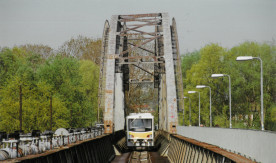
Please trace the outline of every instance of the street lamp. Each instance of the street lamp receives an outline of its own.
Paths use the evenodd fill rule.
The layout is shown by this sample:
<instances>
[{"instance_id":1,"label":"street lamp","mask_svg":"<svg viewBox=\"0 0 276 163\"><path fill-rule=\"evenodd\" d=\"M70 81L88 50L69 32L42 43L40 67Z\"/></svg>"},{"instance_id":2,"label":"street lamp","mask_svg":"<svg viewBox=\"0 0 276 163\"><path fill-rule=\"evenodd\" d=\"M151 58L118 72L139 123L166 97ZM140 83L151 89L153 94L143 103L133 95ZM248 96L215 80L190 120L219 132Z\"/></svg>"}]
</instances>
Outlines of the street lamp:
<instances>
[{"instance_id":1,"label":"street lamp","mask_svg":"<svg viewBox=\"0 0 276 163\"><path fill-rule=\"evenodd\" d=\"M189 126L191 126L191 99L189 97Z\"/></svg>"},{"instance_id":2,"label":"street lamp","mask_svg":"<svg viewBox=\"0 0 276 163\"><path fill-rule=\"evenodd\" d=\"M210 105L210 127L212 127L212 119L211 106L211 87L210 86L202 85L198 85L195 87L199 89L202 88L209 88L210 96L210 101L209 99Z\"/></svg>"},{"instance_id":3,"label":"street lamp","mask_svg":"<svg viewBox=\"0 0 276 163\"><path fill-rule=\"evenodd\" d=\"M199 127L200 125L200 92L198 91L188 91L188 94L192 94L198 92L199 94Z\"/></svg>"},{"instance_id":4,"label":"street lamp","mask_svg":"<svg viewBox=\"0 0 276 163\"><path fill-rule=\"evenodd\" d=\"M258 59L260 62L260 67L261 71L260 74L261 78L260 76L261 80L260 78L261 82L260 80L261 92L261 130L264 130L264 124L263 109L263 70L262 61L260 57L244 56L240 56L236 58L236 61L245 61L249 60Z\"/></svg>"},{"instance_id":5,"label":"street lamp","mask_svg":"<svg viewBox=\"0 0 276 163\"><path fill-rule=\"evenodd\" d=\"M231 117L231 79L229 75L225 74L213 74L210 76L214 78L227 76L229 79L229 105L230 119L230 128L232 128Z\"/></svg>"}]
</instances>

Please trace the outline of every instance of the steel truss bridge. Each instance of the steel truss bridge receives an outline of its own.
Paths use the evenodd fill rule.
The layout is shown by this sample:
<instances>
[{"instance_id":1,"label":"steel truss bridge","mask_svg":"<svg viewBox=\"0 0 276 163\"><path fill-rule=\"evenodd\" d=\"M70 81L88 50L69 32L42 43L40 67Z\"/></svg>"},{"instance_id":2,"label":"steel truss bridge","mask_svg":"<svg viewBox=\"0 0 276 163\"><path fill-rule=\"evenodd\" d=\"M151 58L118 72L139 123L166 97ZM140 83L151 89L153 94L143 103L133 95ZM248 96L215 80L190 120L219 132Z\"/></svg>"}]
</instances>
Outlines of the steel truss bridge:
<instances>
[{"instance_id":1,"label":"steel truss bridge","mask_svg":"<svg viewBox=\"0 0 276 163\"><path fill-rule=\"evenodd\" d=\"M148 14L124 15L113 15L110 20L105 22L103 31L98 102L99 106L98 119L104 121L104 128L86 128L68 131L60 129L54 133L44 133L34 132L28 135L17 133L10 137L0 132L1 145L0 154L0 160L5 160L11 162L32 162L37 163L64 162L97 162L101 163L112 162L147 162L151 163L170 162L178 163L187 162L254 162L258 161L269 162L276 159L274 154L276 147L275 139L276 134L267 132L238 130L239 129L225 129L206 127L178 126L178 114L179 108L183 108L182 100L176 99L183 99L182 77L178 39L175 19L170 19L168 13L152 13ZM155 148L151 151L133 151L126 146L125 117L129 112L145 109L154 109L157 113L159 130L155 131Z\"/></svg>"},{"instance_id":2,"label":"steel truss bridge","mask_svg":"<svg viewBox=\"0 0 276 163\"><path fill-rule=\"evenodd\" d=\"M176 133L176 127L178 123L177 110L180 104L178 100L178 95L182 96L182 81L176 24L173 18L170 26L170 20L167 13L155 13L153 14L125 15L113 15L110 22L106 21L103 34L101 62L101 69L99 87L99 107L103 112L105 129L105 133L111 133L119 130L124 129L124 121L126 104L125 95L129 93L132 84L147 84L152 83L153 90L155 88L158 95L156 100L158 105L159 117L159 128L172 133ZM137 74L137 69L144 72Z\"/></svg>"}]
</instances>

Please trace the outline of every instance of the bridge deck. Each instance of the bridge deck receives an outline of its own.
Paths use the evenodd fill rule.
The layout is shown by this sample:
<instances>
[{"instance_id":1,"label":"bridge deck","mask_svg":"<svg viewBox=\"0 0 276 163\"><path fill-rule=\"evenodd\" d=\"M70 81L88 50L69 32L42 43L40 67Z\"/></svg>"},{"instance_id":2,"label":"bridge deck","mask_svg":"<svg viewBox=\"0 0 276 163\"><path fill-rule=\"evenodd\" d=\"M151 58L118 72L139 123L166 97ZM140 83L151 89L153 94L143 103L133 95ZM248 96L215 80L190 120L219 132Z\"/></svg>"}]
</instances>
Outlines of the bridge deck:
<instances>
[{"instance_id":1,"label":"bridge deck","mask_svg":"<svg viewBox=\"0 0 276 163\"><path fill-rule=\"evenodd\" d=\"M27 156L5 161L14 162L35 163L70 162L105 162L122 163L126 162L153 163L182 162L223 162L221 161L230 162L255 162L238 154L227 151L216 146L201 142L175 134L171 134L163 131L156 131L156 145L155 152L151 151L135 151L130 153L128 148L125 145L125 132L122 130L111 134L110 134L87 140L68 145L39 154ZM116 156L114 145L121 154L120 156Z\"/></svg>"}]
</instances>

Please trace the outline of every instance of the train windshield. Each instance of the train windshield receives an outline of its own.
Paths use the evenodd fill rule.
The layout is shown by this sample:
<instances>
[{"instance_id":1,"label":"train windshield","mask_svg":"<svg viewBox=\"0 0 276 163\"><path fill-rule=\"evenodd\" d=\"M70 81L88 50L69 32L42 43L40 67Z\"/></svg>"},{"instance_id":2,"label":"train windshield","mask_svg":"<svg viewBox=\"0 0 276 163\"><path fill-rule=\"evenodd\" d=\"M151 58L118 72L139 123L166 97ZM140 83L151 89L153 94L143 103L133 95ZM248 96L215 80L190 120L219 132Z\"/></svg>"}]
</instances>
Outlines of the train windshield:
<instances>
[{"instance_id":1,"label":"train windshield","mask_svg":"<svg viewBox=\"0 0 276 163\"><path fill-rule=\"evenodd\" d=\"M152 119L129 119L128 121L129 127L129 131L143 132L147 131L151 131L152 129Z\"/></svg>"}]
</instances>

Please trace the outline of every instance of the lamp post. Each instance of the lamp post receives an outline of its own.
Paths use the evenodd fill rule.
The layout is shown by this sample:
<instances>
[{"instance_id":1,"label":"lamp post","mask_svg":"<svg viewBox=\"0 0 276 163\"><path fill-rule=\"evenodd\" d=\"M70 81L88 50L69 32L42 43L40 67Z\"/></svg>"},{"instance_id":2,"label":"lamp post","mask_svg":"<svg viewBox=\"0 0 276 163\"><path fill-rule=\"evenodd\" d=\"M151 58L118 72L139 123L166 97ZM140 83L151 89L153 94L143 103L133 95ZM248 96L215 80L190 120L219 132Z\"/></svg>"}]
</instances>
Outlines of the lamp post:
<instances>
[{"instance_id":1,"label":"lamp post","mask_svg":"<svg viewBox=\"0 0 276 163\"><path fill-rule=\"evenodd\" d=\"M264 130L264 123L263 108L263 72L262 59L260 57L244 56L240 56L236 58L236 61L245 61L249 60L258 59L260 62L260 79L261 95L261 130Z\"/></svg>"},{"instance_id":2,"label":"lamp post","mask_svg":"<svg viewBox=\"0 0 276 163\"><path fill-rule=\"evenodd\" d=\"M185 108L185 98L189 98L184 96L183 99L183 126L185 126L184 122Z\"/></svg>"},{"instance_id":3,"label":"lamp post","mask_svg":"<svg viewBox=\"0 0 276 163\"><path fill-rule=\"evenodd\" d=\"M191 101L189 97L189 126L191 126Z\"/></svg>"},{"instance_id":4,"label":"lamp post","mask_svg":"<svg viewBox=\"0 0 276 163\"><path fill-rule=\"evenodd\" d=\"M232 128L231 117L231 79L229 75L225 74L213 74L210 76L214 78L227 76L229 80L229 105L230 119L229 118L230 122L230 128Z\"/></svg>"},{"instance_id":5,"label":"lamp post","mask_svg":"<svg viewBox=\"0 0 276 163\"><path fill-rule=\"evenodd\" d=\"M212 113L211 109L212 111L211 107L212 103L211 102L211 87L210 86L202 85L198 85L195 87L199 89L202 88L209 88L209 92L210 98L209 100L210 104L209 103L210 107L210 116L209 114L210 118L209 116L210 120L210 127L212 127Z\"/></svg>"},{"instance_id":6,"label":"lamp post","mask_svg":"<svg viewBox=\"0 0 276 163\"><path fill-rule=\"evenodd\" d=\"M199 127L200 125L200 92L198 91L188 91L189 94L192 94L198 92L199 94Z\"/></svg>"}]
</instances>

